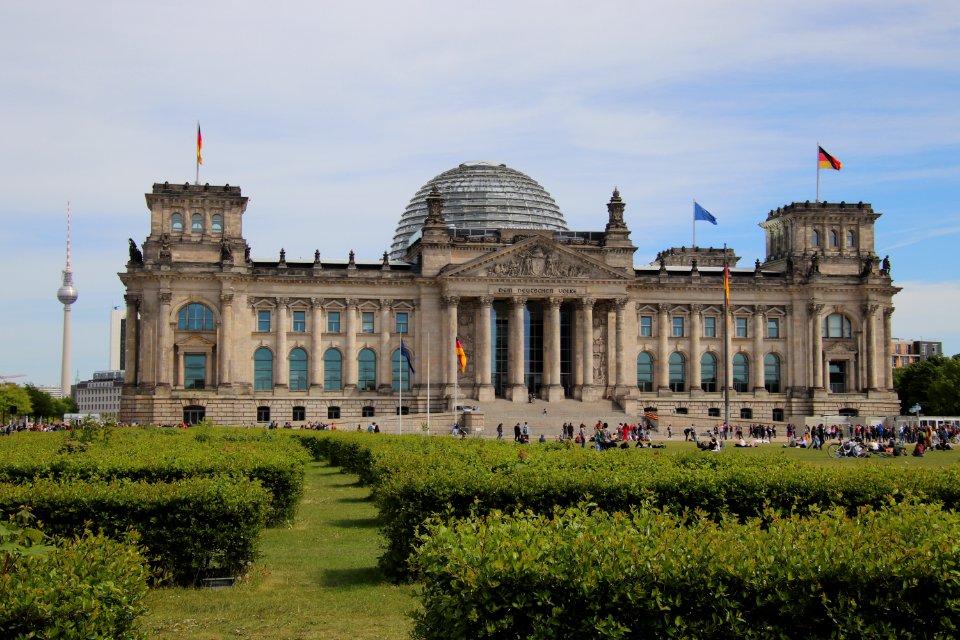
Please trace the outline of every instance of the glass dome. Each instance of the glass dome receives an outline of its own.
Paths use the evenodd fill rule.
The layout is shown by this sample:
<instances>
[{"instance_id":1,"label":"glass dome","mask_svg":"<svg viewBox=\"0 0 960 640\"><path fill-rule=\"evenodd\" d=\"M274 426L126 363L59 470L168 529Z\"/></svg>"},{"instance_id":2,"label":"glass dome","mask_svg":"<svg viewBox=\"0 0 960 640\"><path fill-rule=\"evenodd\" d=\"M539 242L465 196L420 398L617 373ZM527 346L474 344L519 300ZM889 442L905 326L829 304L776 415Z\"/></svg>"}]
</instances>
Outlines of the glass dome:
<instances>
[{"instance_id":1,"label":"glass dome","mask_svg":"<svg viewBox=\"0 0 960 640\"><path fill-rule=\"evenodd\" d=\"M505 165L486 162L468 162L438 175L421 187L408 204L398 224L389 255L392 260L402 260L413 236L418 237L427 213L426 199L435 184L444 199L443 211L445 222L455 229L525 228L532 229L567 230L567 225L555 201L541 185L525 174Z\"/></svg>"}]
</instances>

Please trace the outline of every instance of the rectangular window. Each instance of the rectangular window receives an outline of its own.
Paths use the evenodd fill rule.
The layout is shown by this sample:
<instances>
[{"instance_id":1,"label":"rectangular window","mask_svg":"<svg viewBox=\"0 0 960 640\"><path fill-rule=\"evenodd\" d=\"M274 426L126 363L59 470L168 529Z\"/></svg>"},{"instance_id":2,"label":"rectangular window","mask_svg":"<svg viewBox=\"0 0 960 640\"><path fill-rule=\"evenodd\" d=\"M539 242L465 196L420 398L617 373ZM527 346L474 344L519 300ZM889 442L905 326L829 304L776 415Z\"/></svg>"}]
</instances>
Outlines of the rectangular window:
<instances>
[{"instance_id":1,"label":"rectangular window","mask_svg":"<svg viewBox=\"0 0 960 640\"><path fill-rule=\"evenodd\" d=\"M672 333L673 337L684 337L684 317L672 317Z\"/></svg>"},{"instance_id":2,"label":"rectangular window","mask_svg":"<svg viewBox=\"0 0 960 640\"><path fill-rule=\"evenodd\" d=\"M327 332L334 333L338 333L341 331L340 326L341 319L341 315L339 311L329 311L327 314Z\"/></svg>"},{"instance_id":3,"label":"rectangular window","mask_svg":"<svg viewBox=\"0 0 960 640\"><path fill-rule=\"evenodd\" d=\"M769 318L767 322L767 328L768 338L772 339L776 339L780 338L779 331L779 318Z\"/></svg>"},{"instance_id":4,"label":"rectangular window","mask_svg":"<svg viewBox=\"0 0 960 640\"><path fill-rule=\"evenodd\" d=\"M395 332L403 334L408 333L408 323L409 321L407 312L396 312Z\"/></svg>"},{"instance_id":5,"label":"rectangular window","mask_svg":"<svg viewBox=\"0 0 960 640\"><path fill-rule=\"evenodd\" d=\"M261 310L257 312L257 331L262 332L269 332L271 329L271 312L268 310Z\"/></svg>"},{"instance_id":6,"label":"rectangular window","mask_svg":"<svg viewBox=\"0 0 960 640\"><path fill-rule=\"evenodd\" d=\"M704 337L713 338L717 337L716 328L716 323L717 319L714 317L704 317Z\"/></svg>"},{"instance_id":7,"label":"rectangular window","mask_svg":"<svg viewBox=\"0 0 960 640\"><path fill-rule=\"evenodd\" d=\"M361 333L374 333L374 312L361 312Z\"/></svg>"},{"instance_id":8,"label":"rectangular window","mask_svg":"<svg viewBox=\"0 0 960 640\"><path fill-rule=\"evenodd\" d=\"M294 310L293 313L293 332L306 332L306 322L305 318L306 312L304 311L298 311Z\"/></svg>"},{"instance_id":9,"label":"rectangular window","mask_svg":"<svg viewBox=\"0 0 960 640\"><path fill-rule=\"evenodd\" d=\"M257 422L262 423L270 422L270 406L257 406Z\"/></svg>"},{"instance_id":10,"label":"rectangular window","mask_svg":"<svg viewBox=\"0 0 960 640\"><path fill-rule=\"evenodd\" d=\"M640 317L640 337L652 337L652 316L645 315Z\"/></svg>"},{"instance_id":11,"label":"rectangular window","mask_svg":"<svg viewBox=\"0 0 960 640\"><path fill-rule=\"evenodd\" d=\"M735 319L735 336L738 338L747 338L748 336L747 330L748 324L748 319L744 317L739 317Z\"/></svg>"},{"instance_id":12,"label":"rectangular window","mask_svg":"<svg viewBox=\"0 0 960 640\"><path fill-rule=\"evenodd\" d=\"M184 389L201 389L205 388L206 371L206 354L184 354Z\"/></svg>"}]
</instances>

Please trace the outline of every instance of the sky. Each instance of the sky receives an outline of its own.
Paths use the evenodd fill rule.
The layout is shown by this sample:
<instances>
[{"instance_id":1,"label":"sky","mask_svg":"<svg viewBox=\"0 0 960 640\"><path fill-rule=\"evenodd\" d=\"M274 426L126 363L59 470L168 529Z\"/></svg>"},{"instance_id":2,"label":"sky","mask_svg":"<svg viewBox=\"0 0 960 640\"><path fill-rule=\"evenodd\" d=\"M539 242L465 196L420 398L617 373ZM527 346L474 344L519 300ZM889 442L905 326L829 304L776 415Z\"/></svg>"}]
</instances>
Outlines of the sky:
<instances>
[{"instance_id":1,"label":"sky","mask_svg":"<svg viewBox=\"0 0 960 640\"><path fill-rule=\"evenodd\" d=\"M0 217L0 301L0 375L24 374L15 383L59 384L63 310L55 296L64 266L67 201L72 211L72 268L80 299L72 306L72 380L108 368L109 310L125 303L117 273L125 268L128 237L142 243L150 228L144 196L155 182L193 182L197 120L205 140L200 182L239 185L250 199L243 225L254 259L311 258L317 248L325 259L380 259L411 196L434 176L467 160L505 163L537 180L555 198L571 230L602 230L612 188L622 192L637 265L650 264L660 249L692 244L692 203L695 198L720 224L698 223L697 245L734 247L746 267L765 255L761 222L772 208L816 198L816 145L843 161L843 170L820 173L821 200L871 203L877 212L876 253L890 256L896 286L894 333L901 338L941 340L946 354L960 353L960 276L954 266L960 231L960 4L953 0L835 0L620 2L359 2L62 2L5 2L0 8Z\"/></svg>"}]
</instances>

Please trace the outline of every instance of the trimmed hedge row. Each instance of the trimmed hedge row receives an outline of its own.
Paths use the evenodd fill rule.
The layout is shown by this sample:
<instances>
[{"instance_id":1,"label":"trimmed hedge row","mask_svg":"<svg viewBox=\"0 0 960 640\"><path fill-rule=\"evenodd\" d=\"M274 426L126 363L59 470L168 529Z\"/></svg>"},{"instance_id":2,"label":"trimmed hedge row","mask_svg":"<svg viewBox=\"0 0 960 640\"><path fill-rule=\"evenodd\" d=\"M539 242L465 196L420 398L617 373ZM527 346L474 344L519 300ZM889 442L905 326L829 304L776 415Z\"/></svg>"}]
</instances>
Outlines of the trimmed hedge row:
<instances>
[{"instance_id":1,"label":"trimmed hedge row","mask_svg":"<svg viewBox=\"0 0 960 640\"><path fill-rule=\"evenodd\" d=\"M729 513L743 519L770 512L804 514L839 506L852 515L862 506L878 507L910 497L951 505L960 504L960 466L933 469L862 465L851 467L821 467L776 457L707 456L701 453L668 453L655 450L616 451L598 455L593 451L556 445L519 448L504 443L465 441L443 438L392 437L334 433L318 435L316 449L333 462L373 483L387 547L379 563L386 574L397 580L410 577L408 562L419 528L433 514L445 512L458 517L476 511L527 509L539 513L551 513L555 506L573 506L586 499L608 511L624 511L647 502L679 512L698 509L718 519Z\"/></svg>"},{"instance_id":2,"label":"trimmed hedge row","mask_svg":"<svg viewBox=\"0 0 960 640\"><path fill-rule=\"evenodd\" d=\"M0 603L0 637L11 639L42 638L60 638L66 640L86 640L94 638L128 639L144 637L136 625L137 618L145 613L143 602L148 590L149 571L137 546L135 536L128 536L126 540L112 540L103 536L85 532L76 538L56 541L51 548L38 552L36 547L22 549L23 553L11 549L9 543L0 554Z\"/></svg>"},{"instance_id":3,"label":"trimmed hedge row","mask_svg":"<svg viewBox=\"0 0 960 640\"><path fill-rule=\"evenodd\" d=\"M219 476L177 480L169 483L151 483L126 480L57 480L43 479L24 484L0 484L0 512L13 513L27 505L50 535L72 537L91 527L115 538L121 538L130 527L138 531L146 555L155 569L179 584L194 584L204 577L240 575L256 556L259 535L270 512L270 495L257 481L234 477Z\"/></svg>"},{"instance_id":4,"label":"trimmed hedge row","mask_svg":"<svg viewBox=\"0 0 960 640\"><path fill-rule=\"evenodd\" d=\"M83 432L27 433L4 439L0 448L0 482L25 483L44 477L71 477L83 479L125 479L148 482L171 482L189 477L228 475L258 480L272 495L270 524L293 520L303 490L307 453L291 439L261 430L251 430L198 428L187 430L151 427L102 429L94 440L84 439Z\"/></svg>"},{"instance_id":5,"label":"trimmed hedge row","mask_svg":"<svg viewBox=\"0 0 960 640\"><path fill-rule=\"evenodd\" d=\"M880 510L863 510L853 518L840 509L798 517L770 513L743 521L674 515L656 508L635 508L628 514L575 507L545 515L528 512L510 517L496 510L485 516L452 521L435 516L426 527L414 563L423 581L423 609L417 616L415 636L423 639L477 638L843 638L847 637L900 638L957 637L960 608L960 543L956 539L960 516L931 505L903 504Z\"/></svg>"}]
</instances>

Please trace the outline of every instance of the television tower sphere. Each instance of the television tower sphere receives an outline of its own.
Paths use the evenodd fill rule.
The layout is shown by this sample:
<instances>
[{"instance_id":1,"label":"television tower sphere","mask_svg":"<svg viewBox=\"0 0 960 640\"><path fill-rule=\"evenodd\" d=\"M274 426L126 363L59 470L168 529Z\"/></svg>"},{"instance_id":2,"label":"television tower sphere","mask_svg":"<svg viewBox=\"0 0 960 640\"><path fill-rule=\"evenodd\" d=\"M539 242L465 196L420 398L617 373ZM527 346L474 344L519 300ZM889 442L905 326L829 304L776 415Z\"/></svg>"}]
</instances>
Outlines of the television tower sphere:
<instances>
[{"instance_id":1,"label":"television tower sphere","mask_svg":"<svg viewBox=\"0 0 960 640\"><path fill-rule=\"evenodd\" d=\"M68 271L63 271L62 285L57 292L57 297L60 302L65 305L72 305L78 298L78 293L76 288L73 283L72 272Z\"/></svg>"}]
</instances>

